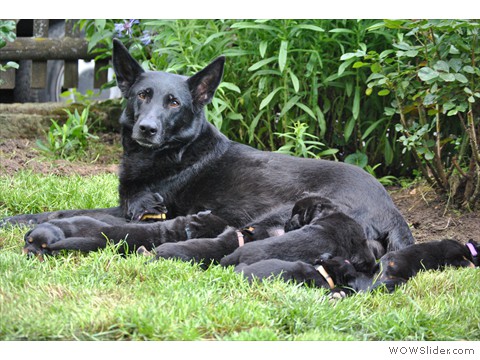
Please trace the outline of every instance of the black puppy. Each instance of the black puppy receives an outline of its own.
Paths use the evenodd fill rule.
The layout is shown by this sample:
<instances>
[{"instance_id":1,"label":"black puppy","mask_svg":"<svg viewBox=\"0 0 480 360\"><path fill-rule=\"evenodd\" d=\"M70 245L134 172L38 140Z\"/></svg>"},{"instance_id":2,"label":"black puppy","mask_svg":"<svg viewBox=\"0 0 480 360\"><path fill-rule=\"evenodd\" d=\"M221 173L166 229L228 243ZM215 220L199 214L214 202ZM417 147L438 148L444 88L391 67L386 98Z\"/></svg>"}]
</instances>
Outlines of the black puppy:
<instances>
[{"instance_id":1,"label":"black puppy","mask_svg":"<svg viewBox=\"0 0 480 360\"><path fill-rule=\"evenodd\" d=\"M99 214L106 214L132 219L138 214L157 213L148 205L149 197L145 193L160 194L168 210L167 218L171 219L208 210L224 219L233 227L242 228L271 212L274 207L280 204L288 205L280 218L287 215L300 194L306 191L327 195L342 211L360 224L368 240L377 242L388 251L399 249L414 242L408 226L382 185L373 177L359 167L343 163L323 160L297 158L281 154L263 151L229 140L205 118L204 107L211 101L223 75L225 57L219 57L202 70L190 77L156 71L145 71L133 58L119 40L113 40L113 65L118 85L125 99L125 109L121 116L123 154L119 178L119 206L111 209L78 210L62 211L8 218L3 222L37 224L54 219L83 215L97 218ZM129 232L128 225L118 225L119 230L124 238ZM282 230L284 223L276 223L276 230ZM83 238L83 233L75 233L74 237Z\"/></svg>"},{"instance_id":2,"label":"black puppy","mask_svg":"<svg viewBox=\"0 0 480 360\"><path fill-rule=\"evenodd\" d=\"M208 212L201 212L194 215L190 215L160 222L142 224L128 223L120 219L111 219L105 216L103 221L85 216L79 216L63 219L53 220L39 225L25 234L25 245L23 251L26 254L36 255L42 261L44 254L51 254L59 250L78 250L86 252L105 248L109 241L115 243L123 241L123 247L118 249L122 252L128 252L133 251L142 246L150 250L165 242L174 241L184 241L192 238L213 237L224 230L227 224L224 220ZM81 238L76 234L82 234Z\"/></svg>"},{"instance_id":3,"label":"black puppy","mask_svg":"<svg viewBox=\"0 0 480 360\"><path fill-rule=\"evenodd\" d=\"M223 256L232 252L237 248L249 241L250 237L245 237L242 232L229 226L226 230L215 238L206 238L192 239L187 241L172 243L166 243L159 246L155 249L155 253L156 259L165 258L179 259L185 261L192 261L200 263L205 270L212 262L218 263Z\"/></svg>"},{"instance_id":4,"label":"black puppy","mask_svg":"<svg viewBox=\"0 0 480 360\"><path fill-rule=\"evenodd\" d=\"M360 291L367 291L383 287L384 286L389 292L393 292L396 288L404 284L419 272L425 270L441 270L448 266L457 267L473 267L478 266L478 257L479 245L471 239L466 245L450 239L445 239L440 241L433 241L412 245L403 249L385 254L374 267L374 275L368 275L352 268L338 269L336 271L342 273L352 291L345 293L347 294Z\"/></svg>"},{"instance_id":5,"label":"black puppy","mask_svg":"<svg viewBox=\"0 0 480 360\"><path fill-rule=\"evenodd\" d=\"M340 211L330 200L318 195L310 195L297 202L293 208L291 217L284 227L287 232L283 235L271 237L260 241L251 242L237 249L231 254L221 260L222 266L237 265L241 263L250 264L267 259L279 259L289 261L303 261L310 264L314 264L316 259L327 256L340 256L350 260L357 269L367 272L372 268L375 262L375 258L372 251L368 246L362 227L354 220Z\"/></svg>"},{"instance_id":6,"label":"black puppy","mask_svg":"<svg viewBox=\"0 0 480 360\"><path fill-rule=\"evenodd\" d=\"M382 257L377 265L377 271L375 277L377 280L373 286L374 289L384 284L389 291L394 291L395 288L405 283L420 271L425 270L433 270L442 269L448 266L457 267L475 267L471 251L465 245L450 239L446 239L439 241L434 241L416 244L410 246L403 249L388 253Z\"/></svg>"},{"instance_id":7,"label":"black puppy","mask_svg":"<svg viewBox=\"0 0 480 360\"><path fill-rule=\"evenodd\" d=\"M353 289L365 285L359 283L365 281L372 281L366 275L362 277L348 260L340 257L335 257L328 259L319 260L315 266L301 261L297 261L293 262L276 259L269 259L260 261L249 265L242 263L235 267L235 271L243 274L249 282L266 279L279 277L286 282L292 281L296 283L301 283L320 288L330 289L332 293L340 293L343 297L346 293L350 293Z\"/></svg>"}]
</instances>

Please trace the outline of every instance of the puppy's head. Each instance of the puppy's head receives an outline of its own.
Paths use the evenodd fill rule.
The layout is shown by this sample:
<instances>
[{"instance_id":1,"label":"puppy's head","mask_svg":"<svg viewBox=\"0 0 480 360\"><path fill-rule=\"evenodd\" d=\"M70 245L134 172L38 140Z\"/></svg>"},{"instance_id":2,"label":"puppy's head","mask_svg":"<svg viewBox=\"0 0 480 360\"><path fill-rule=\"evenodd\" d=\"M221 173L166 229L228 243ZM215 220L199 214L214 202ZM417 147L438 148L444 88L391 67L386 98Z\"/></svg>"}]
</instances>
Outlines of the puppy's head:
<instances>
[{"instance_id":1,"label":"puppy's head","mask_svg":"<svg viewBox=\"0 0 480 360\"><path fill-rule=\"evenodd\" d=\"M447 239L441 241L441 244L444 255L444 266L463 267L475 267L473 258L472 254L468 248L464 245L454 240Z\"/></svg>"},{"instance_id":2,"label":"puppy's head","mask_svg":"<svg viewBox=\"0 0 480 360\"><path fill-rule=\"evenodd\" d=\"M316 220L324 218L334 213L338 212L338 208L328 199L317 195L309 195L296 202L292 210L291 218L285 223L285 231L289 231L297 229L309 224Z\"/></svg>"},{"instance_id":3,"label":"puppy's head","mask_svg":"<svg viewBox=\"0 0 480 360\"><path fill-rule=\"evenodd\" d=\"M341 257L332 257L334 258L320 260L318 263L324 267L327 272L333 279L336 284L341 285L346 285L350 282L357 278L358 273L354 266L352 265L350 261Z\"/></svg>"},{"instance_id":4,"label":"puppy's head","mask_svg":"<svg viewBox=\"0 0 480 360\"><path fill-rule=\"evenodd\" d=\"M480 244L476 242L472 239L470 239L467 243L466 245L469 251L472 256L472 261L473 263L476 267L480 266L480 254L479 256L480 250Z\"/></svg>"}]
</instances>

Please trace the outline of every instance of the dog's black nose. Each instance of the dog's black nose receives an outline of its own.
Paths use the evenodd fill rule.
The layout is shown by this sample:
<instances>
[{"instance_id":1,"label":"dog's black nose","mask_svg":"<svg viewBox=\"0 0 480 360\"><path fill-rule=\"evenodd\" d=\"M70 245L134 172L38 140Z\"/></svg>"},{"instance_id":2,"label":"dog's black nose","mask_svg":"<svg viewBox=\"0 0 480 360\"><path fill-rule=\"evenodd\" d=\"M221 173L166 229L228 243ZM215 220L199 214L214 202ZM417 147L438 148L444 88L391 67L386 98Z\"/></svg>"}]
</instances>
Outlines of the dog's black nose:
<instances>
[{"instance_id":1,"label":"dog's black nose","mask_svg":"<svg viewBox=\"0 0 480 360\"><path fill-rule=\"evenodd\" d=\"M139 128L142 134L143 135L148 137L149 136L154 136L158 131L158 130L157 126L153 123L147 122L142 122L144 123L140 124Z\"/></svg>"}]
</instances>

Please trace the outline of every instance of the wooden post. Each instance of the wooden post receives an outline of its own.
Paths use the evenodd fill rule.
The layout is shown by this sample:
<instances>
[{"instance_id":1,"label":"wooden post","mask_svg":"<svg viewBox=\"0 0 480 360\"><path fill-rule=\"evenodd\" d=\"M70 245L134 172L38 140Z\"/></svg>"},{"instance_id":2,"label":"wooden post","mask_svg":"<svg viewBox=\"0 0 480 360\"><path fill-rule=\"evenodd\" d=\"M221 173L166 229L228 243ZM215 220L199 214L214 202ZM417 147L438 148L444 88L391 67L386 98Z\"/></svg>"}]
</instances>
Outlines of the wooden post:
<instances>
[{"instance_id":1,"label":"wooden post","mask_svg":"<svg viewBox=\"0 0 480 360\"><path fill-rule=\"evenodd\" d=\"M78 60L65 60L64 75L64 88L78 88ZM78 28L75 27L76 20L65 20L65 38L79 38L79 33Z\"/></svg>"},{"instance_id":2,"label":"wooden post","mask_svg":"<svg viewBox=\"0 0 480 360\"><path fill-rule=\"evenodd\" d=\"M39 89L46 87L47 75L47 61L33 61L31 71L32 69L31 80L31 87ZM48 38L48 29L49 25L48 20L39 20L35 19L33 23L33 37L38 38Z\"/></svg>"}]
</instances>

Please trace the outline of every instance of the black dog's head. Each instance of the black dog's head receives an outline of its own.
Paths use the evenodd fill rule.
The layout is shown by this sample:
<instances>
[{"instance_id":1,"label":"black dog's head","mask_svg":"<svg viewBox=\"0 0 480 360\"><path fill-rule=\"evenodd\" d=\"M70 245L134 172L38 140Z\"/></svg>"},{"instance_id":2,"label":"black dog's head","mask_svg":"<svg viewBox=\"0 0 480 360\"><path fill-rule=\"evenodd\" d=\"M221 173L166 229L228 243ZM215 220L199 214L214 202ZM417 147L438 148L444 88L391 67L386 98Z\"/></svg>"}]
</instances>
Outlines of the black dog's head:
<instances>
[{"instance_id":1,"label":"black dog's head","mask_svg":"<svg viewBox=\"0 0 480 360\"><path fill-rule=\"evenodd\" d=\"M298 229L308 224L311 224L314 219L321 219L339 211L337 207L328 199L317 195L309 195L296 202L292 210L291 218L286 222L285 227L286 232Z\"/></svg>"},{"instance_id":2,"label":"black dog's head","mask_svg":"<svg viewBox=\"0 0 480 360\"><path fill-rule=\"evenodd\" d=\"M131 130L133 140L143 147L158 149L172 149L184 146L195 139L204 120L202 108L211 101L222 77L225 57L219 57L201 71L191 77L187 77L163 72L146 71L139 65L120 41L113 39L113 67L116 75L117 83L123 95L127 100L127 107L120 120L124 127Z\"/></svg>"}]
</instances>

